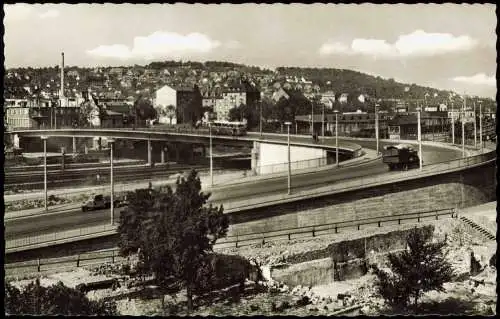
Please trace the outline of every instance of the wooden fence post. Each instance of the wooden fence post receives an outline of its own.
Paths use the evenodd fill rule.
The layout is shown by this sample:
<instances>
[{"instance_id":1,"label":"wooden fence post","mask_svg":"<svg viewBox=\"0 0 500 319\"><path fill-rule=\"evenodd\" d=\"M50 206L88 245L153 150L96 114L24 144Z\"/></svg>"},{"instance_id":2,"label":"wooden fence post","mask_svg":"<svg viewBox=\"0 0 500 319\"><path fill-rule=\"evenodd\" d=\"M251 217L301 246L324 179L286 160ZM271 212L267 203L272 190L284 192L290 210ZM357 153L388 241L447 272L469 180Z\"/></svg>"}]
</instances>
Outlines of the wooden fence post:
<instances>
[{"instance_id":1,"label":"wooden fence post","mask_svg":"<svg viewBox=\"0 0 500 319\"><path fill-rule=\"evenodd\" d=\"M378 221L378 227L381 227L381 221Z\"/></svg>"},{"instance_id":2,"label":"wooden fence post","mask_svg":"<svg viewBox=\"0 0 500 319\"><path fill-rule=\"evenodd\" d=\"M112 262L114 265L115 261L115 252L116 251L112 250Z\"/></svg>"},{"instance_id":3,"label":"wooden fence post","mask_svg":"<svg viewBox=\"0 0 500 319\"><path fill-rule=\"evenodd\" d=\"M357 229L359 232L360 228L360 224L357 224Z\"/></svg>"},{"instance_id":4,"label":"wooden fence post","mask_svg":"<svg viewBox=\"0 0 500 319\"><path fill-rule=\"evenodd\" d=\"M338 233L338 229L336 224L335 227L335 233Z\"/></svg>"},{"instance_id":5,"label":"wooden fence post","mask_svg":"<svg viewBox=\"0 0 500 319\"><path fill-rule=\"evenodd\" d=\"M398 219L398 224L401 224L401 219Z\"/></svg>"},{"instance_id":6,"label":"wooden fence post","mask_svg":"<svg viewBox=\"0 0 500 319\"><path fill-rule=\"evenodd\" d=\"M80 254L78 254L77 259L77 269L79 267L80 263Z\"/></svg>"},{"instance_id":7,"label":"wooden fence post","mask_svg":"<svg viewBox=\"0 0 500 319\"><path fill-rule=\"evenodd\" d=\"M264 233L262 233L262 244L264 245L265 244L265 240Z\"/></svg>"},{"instance_id":8,"label":"wooden fence post","mask_svg":"<svg viewBox=\"0 0 500 319\"><path fill-rule=\"evenodd\" d=\"M418 215L417 218L417 222L420 222L420 215Z\"/></svg>"},{"instance_id":9,"label":"wooden fence post","mask_svg":"<svg viewBox=\"0 0 500 319\"><path fill-rule=\"evenodd\" d=\"M236 236L236 240L235 247L238 248L238 243L239 239L237 234Z\"/></svg>"},{"instance_id":10,"label":"wooden fence post","mask_svg":"<svg viewBox=\"0 0 500 319\"><path fill-rule=\"evenodd\" d=\"M40 272L41 271L40 267L41 268L40 258L37 258L37 271Z\"/></svg>"},{"instance_id":11,"label":"wooden fence post","mask_svg":"<svg viewBox=\"0 0 500 319\"><path fill-rule=\"evenodd\" d=\"M435 215L436 219L437 220L438 220L438 216L439 216L437 212L436 213L436 217ZM453 217L453 216L452 215L452 217Z\"/></svg>"},{"instance_id":12,"label":"wooden fence post","mask_svg":"<svg viewBox=\"0 0 500 319\"><path fill-rule=\"evenodd\" d=\"M288 233L288 238L289 242L291 239L291 235L292 234Z\"/></svg>"},{"instance_id":13,"label":"wooden fence post","mask_svg":"<svg viewBox=\"0 0 500 319\"><path fill-rule=\"evenodd\" d=\"M313 226L312 233L312 237L315 237L315 230Z\"/></svg>"}]
</instances>

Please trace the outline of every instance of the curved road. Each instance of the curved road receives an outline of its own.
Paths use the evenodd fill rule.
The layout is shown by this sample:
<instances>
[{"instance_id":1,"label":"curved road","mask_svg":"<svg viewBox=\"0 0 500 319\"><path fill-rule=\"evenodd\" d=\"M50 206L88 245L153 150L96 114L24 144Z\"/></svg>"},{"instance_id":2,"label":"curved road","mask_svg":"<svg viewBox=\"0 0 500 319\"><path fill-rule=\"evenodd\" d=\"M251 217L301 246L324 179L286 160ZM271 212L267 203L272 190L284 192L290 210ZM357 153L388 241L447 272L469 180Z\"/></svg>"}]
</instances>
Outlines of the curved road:
<instances>
[{"instance_id":1,"label":"curved road","mask_svg":"<svg viewBox=\"0 0 500 319\"><path fill-rule=\"evenodd\" d=\"M79 208L69 211L9 220L4 220L6 240L78 228L87 227L109 223L110 217L109 209L84 213ZM328 184L358 177L382 174L387 172L388 168L379 160L356 166L337 169L335 168L292 176L292 188L299 190L312 189ZM216 187L212 189L211 201L223 202L239 201L256 197L263 194L269 195L283 193L287 187L287 175L271 179L250 181L245 183ZM445 149L433 146L423 146L423 157L425 165L454 159L461 156L461 150ZM368 142L360 141L364 147L373 147L374 142ZM118 209L114 217L119 218ZM390 143L381 143L381 148L385 144Z\"/></svg>"}]
</instances>

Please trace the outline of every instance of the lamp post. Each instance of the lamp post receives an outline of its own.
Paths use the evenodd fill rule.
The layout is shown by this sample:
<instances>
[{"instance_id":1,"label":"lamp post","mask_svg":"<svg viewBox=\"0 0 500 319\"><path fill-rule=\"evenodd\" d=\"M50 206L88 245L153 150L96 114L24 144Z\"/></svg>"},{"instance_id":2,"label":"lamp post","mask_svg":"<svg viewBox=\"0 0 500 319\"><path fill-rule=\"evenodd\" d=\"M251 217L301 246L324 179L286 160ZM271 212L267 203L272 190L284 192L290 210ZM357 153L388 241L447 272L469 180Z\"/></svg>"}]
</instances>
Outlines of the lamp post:
<instances>
[{"instance_id":1,"label":"lamp post","mask_svg":"<svg viewBox=\"0 0 500 319\"><path fill-rule=\"evenodd\" d=\"M114 143L115 141L116 140L112 139L108 141L110 145L110 195L110 217L111 225L113 225L114 221L114 188L113 167L113 159Z\"/></svg>"},{"instance_id":2,"label":"lamp post","mask_svg":"<svg viewBox=\"0 0 500 319\"><path fill-rule=\"evenodd\" d=\"M482 103L480 100L479 105L479 122L480 140L480 145L481 153L483 149L482 132Z\"/></svg>"},{"instance_id":3,"label":"lamp post","mask_svg":"<svg viewBox=\"0 0 500 319\"><path fill-rule=\"evenodd\" d=\"M474 123L473 121L474 127L474 148L477 149L477 123L476 107L475 100L474 103Z\"/></svg>"},{"instance_id":4,"label":"lamp post","mask_svg":"<svg viewBox=\"0 0 500 319\"><path fill-rule=\"evenodd\" d=\"M288 162L288 195L292 194L291 193L291 161L290 142L290 127L292 123L290 122L285 122L286 127L287 125L288 139Z\"/></svg>"},{"instance_id":5,"label":"lamp post","mask_svg":"<svg viewBox=\"0 0 500 319\"><path fill-rule=\"evenodd\" d=\"M261 100L260 103L260 124L259 122L260 126L259 124L260 133L260 137L262 137L262 109L263 105Z\"/></svg>"},{"instance_id":6,"label":"lamp post","mask_svg":"<svg viewBox=\"0 0 500 319\"><path fill-rule=\"evenodd\" d=\"M378 157L379 151L379 127L378 110L379 104L376 104L375 107L375 126L376 144L376 151Z\"/></svg>"},{"instance_id":7,"label":"lamp post","mask_svg":"<svg viewBox=\"0 0 500 319\"><path fill-rule=\"evenodd\" d=\"M339 167L339 158L338 141L338 110L334 110L335 116L335 133L336 157L336 166Z\"/></svg>"},{"instance_id":8,"label":"lamp post","mask_svg":"<svg viewBox=\"0 0 500 319\"><path fill-rule=\"evenodd\" d=\"M419 153L419 170L422 170L422 163L423 159L422 152L422 148L421 129L421 109L419 106L417 109L417 117L418 135Z\"/></svg>"},{"instance_id":9,"label":"lamp post","mask_svg":"<svg viewBox=\"0 0 500 319\"><path fill-rule=\"evenodd\" d=\"M449 100L451 101L451 114L452 138L452 145L456 144L455 143L455 138L454 115L454 107L453 100Z\"/></svg>"},{"instance_id":10,"label":"lamp post","mask_svg":"<svg viewBox=\"0 0 500 319\"><path fill-rule=\"evenodd\" d=\"M322 109L322 136L324 139L325 133L325 105L326 104L322 103L323 108Z\"/></svg>"},{"instance_id":11,"label":"lamp post","mask_svg":"<svg viewBox=\"0 0 500 319\"><path fill-rule=\"evenodd\" d=\"M48 202L47 189L47 138L49 137L45 136L41 136L42 142L43 140L44 158L44 208L46 212L48 209L48 205L47 207Z\"/></svg>"},{"instance_id":12,"label":"lamp post","mask_svg":"<svg viewBox=\"0 0 500 319\"><path fill-rule=\"evenodd\" d=\"M210 140L209 144L210 150L210 172L211 186L213 186L213 155L212 140L211 123L210 121L209 123L209 136Z\"/></svg>"},{"instance_id":13,"label":"lamp post","mask_svg":"<svg viewBox=\"0 0 500 319\"><path fill-rule=\"evenodd\" d=\"M462 134L462 157L465 157L465 116L466 100L466 96L464 95L463 109L461 118Z\"/></svg>"},{"instance_id":14,"label":"lamp post","mask_svg":"<svg viewBox=\"0 0 500 319\"><path fill-rule=\"evenodd\" d=\"M314 135L314 104L315 103L311 102L311 135Z\"/></svg>"}]
</instances>

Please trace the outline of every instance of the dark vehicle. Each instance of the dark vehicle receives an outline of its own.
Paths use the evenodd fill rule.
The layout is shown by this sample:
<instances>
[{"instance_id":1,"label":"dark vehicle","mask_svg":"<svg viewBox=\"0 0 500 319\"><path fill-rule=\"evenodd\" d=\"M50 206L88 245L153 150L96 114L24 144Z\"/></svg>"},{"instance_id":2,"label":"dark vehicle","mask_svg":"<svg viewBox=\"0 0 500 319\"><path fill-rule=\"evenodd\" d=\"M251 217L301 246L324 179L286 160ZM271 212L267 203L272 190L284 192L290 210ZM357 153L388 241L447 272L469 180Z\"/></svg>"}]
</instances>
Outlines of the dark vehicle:
<instances>
[{"instance_id":1,"label":"dark vehicle","mask_svg":"<svg viewBox=\"0 0 500 319\"><path fill-rule=\"evenodd\" d=\"M393 145L384 147L383 154L383 163L387 164L390 170L399 169L408 170L408 168L417 167L419 166L419 159L418 152L408 145L402 144L397 145Z\"/></svg>"},{"instance_id":2,"label":"dark vehicle","mask_svg":"<svg viewBox=\"0 0 500 319\"><path fill-rule=\"evenodd\" d=\"M82 211L86 211L97 210L101 209L110 208L111 204L110 196L104 196L100 194L101 195L96 195L92 198L91 198L86 202L82 205Z\"/></svg>"},{"instance_id":3,"label":"dark vehicle","mask_svg":"<svg viewBox=\"0 0 500 319\"><path fill-rule=\"evenodd\" d=\"M101 195L97 195L90 199L82 205L82 211L89 211L102 209L106 209L111 207L111 200L110 196L104 196L100 194ZM129 204L128 200L126 196L120 198L114 199L113 203L115 208L123 207L128 205Z\"/></svg>"}]
</instances>

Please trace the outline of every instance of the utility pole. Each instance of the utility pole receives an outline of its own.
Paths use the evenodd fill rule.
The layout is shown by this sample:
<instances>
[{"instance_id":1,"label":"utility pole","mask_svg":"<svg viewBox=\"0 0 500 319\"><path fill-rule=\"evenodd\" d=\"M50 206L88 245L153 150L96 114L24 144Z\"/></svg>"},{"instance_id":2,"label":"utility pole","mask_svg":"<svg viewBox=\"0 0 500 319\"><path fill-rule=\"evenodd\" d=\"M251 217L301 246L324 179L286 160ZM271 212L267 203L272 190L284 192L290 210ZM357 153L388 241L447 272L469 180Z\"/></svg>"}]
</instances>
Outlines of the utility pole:
<instances>
[{"instance_id":1,"label":"utility pole","mask_svg":"<svg viewBox=\"0 0 500 319\"><path fill-rule=\"evenodd\" d=\"M285 125L287 125L288 139L287 138L288 150L288 195L292 194L291 193L291 159L290 140L290 127L292 123L290 122L285 122Z\"/></svg>"},{"instance_id":2,"label":"utility pole","mask_svg":"<svg viewBox=\"0 0 500 319\"><path fill-rule=\"evenodd\" d=\"M113 166L113 158L114 142L116 142L112 139L109 141L110 145L110 190L111 194L110 199L110 209L111 225L113 225L114 221L114 187Z\"/></svg>"},{"instance_id":3,"label":"utility pole","mask_svg":"<svg viewBox=\"0 0 500 319\"><path fill-rule=\"evenodd\" d=\"M482 153L483 147L482 129L482 101L480 101L479 104L479 111L480 109L479 116L479 122L480 128L479 126L480 134L480 148Z\"/></svg>"},{"instance_id":4,"label":"utility pole","mask_svg":"<svg viewBox=\"0 0 500 319\"><path fill-rule=\"evenodd\" d=\"M45 200L44 201L44 206L46 212L48 209L48 204L47 185L47 136L42 136L41 139L43 140L44 158L44 196Z\"/></svg>"},{"instance_id":5,"label":"utility pole","mask_svg":"<svg viewBox=\"0 0 500 319\"><path fill-rule=\"evenodd\" d=\"M462 157L465 157L465 117L466 101L466 97L464 92L464 95L463 110L461 118L462 134Z\"/></svg>"},{"instance_id":6,"label":"utility pole","mask_svg":"<svg viewBox=\"0 0 500 319\"><path fill-rule=\"evenodd\" d=\"M324 139L325 133L325 106L323 102L322 115L322 136Z\"/></svg>"},{"instance_id":7,"label":"utility pole","mask_svg":"<svg viewBox=\"0 0 500 319\"><path fill-rule=\"evenodd\" d=\"M422 170L422 163L423 159L422 152L422 148L421 129L421 109L420 106L417 110L417 115L418 135L419 153L419 169Z\"/></svg>"},{"instance_id":8,"label":"utility pole","mask_svg":"<svg viewBox=\"0 0 500 319\"><path fill-rule=\"evenodd\" d=\"M476 104L474 100L474 123L473 121L474 127L474 148L477 149L477 121Z\"/></svg>"},{"instance_id":9,"label":"utility pole","mask_svg":"<svg viewBox=\"0 0 500 319\"><path fill-rule=\"evenodd\" d=\"M376 144L376 153L378 157L379 151L379 127L378 110L378 104L376 104L375 107L375 126Z\"/></svg>"}]
</instances>

